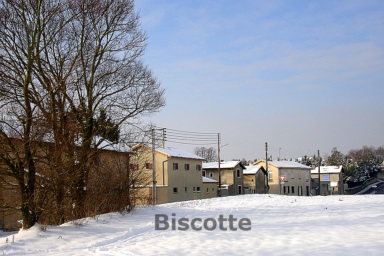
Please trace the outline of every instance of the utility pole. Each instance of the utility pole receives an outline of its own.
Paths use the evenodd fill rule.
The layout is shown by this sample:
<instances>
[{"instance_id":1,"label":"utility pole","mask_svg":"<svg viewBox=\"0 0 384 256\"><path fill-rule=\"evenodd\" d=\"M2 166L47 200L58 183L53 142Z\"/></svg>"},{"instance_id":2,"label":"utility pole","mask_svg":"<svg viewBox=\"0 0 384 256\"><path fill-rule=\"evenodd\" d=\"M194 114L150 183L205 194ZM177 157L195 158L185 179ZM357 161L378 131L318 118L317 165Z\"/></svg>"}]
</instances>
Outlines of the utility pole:
<instances>
[{"instance_id":1,"label":"utility pole","mask_svg":"<svg viewBox=\"0 0 384 256\"><path fill-rule=\"evenodd\" d=\"M155 130L156 129L152 128L152 167L153 171L152 176L153 174L152 180L153 178L152 195L152 205L156 205L156 182L157 184L156 177L155 159Z\"/></svg>"},{"instance_id":2,"label":"utility pole","mask_svg":"<svg viewBox=\"0 0 384 256\"><path fill-rule=\"evenodd\" d=\"M268 195L269 193L269 186L268 182L269 178L268 167L268 146L267 142L265 142L265 146L266 160L266 191Z\"/></svg>"},{"instance_id":3,"label":"utility pole","mask_svg":"<svg viewBox=\"0 0 384 256\"><path fill-rule=\"evenodd\" d=\"M166 132L165 129L167 128L163 128L162 131L162 146L161 144L162 148L165 148Z\"/></svg>"},{"instance_id":4,"label":"utility pole","mask_svg":"<svg viewBox=\"0 0 384 256\"><path fill-rule=\"evenodd\" d=\"M218 196L221 197L221 177L220 162L221 162L220 157L220 133L218 133L218 179L219 183L218 190Z\"/></svg>"},{"instance_id":5,"label":"utility pole","mask_svg":"<svg viewBox=\"0 0 384 256\"><path fill-rule=\"evenodd\" d=\"M320 166L321 162L319 150L318 151L318 187L319 185L318 195L321 195L321 189L320 174Z\"/></svg>"}]
</instances>

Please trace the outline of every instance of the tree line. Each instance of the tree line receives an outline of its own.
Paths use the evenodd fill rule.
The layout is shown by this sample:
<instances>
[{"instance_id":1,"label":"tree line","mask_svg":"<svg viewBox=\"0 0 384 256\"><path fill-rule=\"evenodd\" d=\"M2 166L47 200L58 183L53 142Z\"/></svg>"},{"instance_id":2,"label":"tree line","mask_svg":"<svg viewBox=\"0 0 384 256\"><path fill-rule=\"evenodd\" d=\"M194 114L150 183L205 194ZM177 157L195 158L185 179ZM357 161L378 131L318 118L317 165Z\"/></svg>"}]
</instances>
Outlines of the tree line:
<instances>
[{"instance_id":1,"label":"tree line","mask_svg":"<svg viewBox=\"0 0 384 256\"><path fill-rule=\"evenodd\" d=\"M128 172L121 173L121 177L111 175L112 170L123 170L123 162L127 160L122 157L117 161L102 166L97 159L101 157L99 148L107 141L120 142L130 136L130 130L135 127L141 116L158 111L165 105L164 90L149 68L144 65L141 58L146 46L146 34L140 29L139 17L134 10L134 2L130 0L115 1L111 0L0 0L0 176L2 184L17 187L17 195L24 228L29 228L44 217L44 221L55 224L87 216L91 207L99 205L96 195L105 195L111 186L116 192L107 200L117 203L108 209L123 209L118 198L113 201L111 197L127 196L121 184L140 178ZM93 188L88 187L93 179ZM93 213L103 211L95 209Z\"/></svg>"}]
</instances>

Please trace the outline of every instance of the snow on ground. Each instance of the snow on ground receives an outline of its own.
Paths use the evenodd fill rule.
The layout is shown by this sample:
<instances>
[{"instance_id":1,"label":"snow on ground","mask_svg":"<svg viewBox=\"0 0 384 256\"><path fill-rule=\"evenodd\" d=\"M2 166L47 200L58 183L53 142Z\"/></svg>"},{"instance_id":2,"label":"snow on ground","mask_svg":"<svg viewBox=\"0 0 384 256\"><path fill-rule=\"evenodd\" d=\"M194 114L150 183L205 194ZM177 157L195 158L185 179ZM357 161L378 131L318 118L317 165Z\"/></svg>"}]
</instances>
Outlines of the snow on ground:
<instances>
[{"instance_id":1,"label":"snow on ground","mask_svg":"<svg viewBox=\"0 0 384 256\"><path fill-rule=\"evenodd\" d=\"M165 204L154 207L139 207L129 214L112 213L102 215L95 219L91 218L70 222L60 226L48 226L44 232L43 227L36 225L32 229L15 234L13 243L11 234L8 238L8 244L3 236L0 241L0 254L7 255L241 255L245 254L262 255L382 255L384 250L384 195L369 195L300 197L273 195L245 195ZM166 214L170 220L175 213L176 221L183 217L189 218L189 225L193 218L215 218L218 224L214 231L205 230L197 231L190 229L186 231L176 230L155 230L155 214ZM223 222L223 227L227 227L227 231L220 230L218 219L221 214L226 219L231 215L238 220L242 218L249 218L251 222L251 231L231 231L227 222ZM238 222L234 222L233 227L238 227ZM213 219L206 223L213 224ZM197 221L195 227L201 224Z\"/></svg>"}]
</instances>

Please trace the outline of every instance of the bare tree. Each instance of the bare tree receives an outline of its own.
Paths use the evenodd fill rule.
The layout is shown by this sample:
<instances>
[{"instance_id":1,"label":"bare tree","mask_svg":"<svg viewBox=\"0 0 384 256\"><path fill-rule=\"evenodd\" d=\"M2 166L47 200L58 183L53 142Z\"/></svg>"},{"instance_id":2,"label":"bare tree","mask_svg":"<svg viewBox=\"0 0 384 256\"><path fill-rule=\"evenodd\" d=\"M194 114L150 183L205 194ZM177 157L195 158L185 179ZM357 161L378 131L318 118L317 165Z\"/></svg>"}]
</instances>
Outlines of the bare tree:
<instances>
[{"instance_id":1,"label":"bare tree","mask_svg":"<svg viewBox=\"0 0 384 256\"><path fill-rule=\"evenodd\" d=\"M145 48L146 35L139 27L139 17L134 11L134 5L132 0L115 1L111 0L72 0L60 1L38 0L33 1L21 0L1 0L0 5L0 69L1 139L6 145L0 159L7 167L6 175L14 176L19 182L26 229L37 220L35 203L36 159L44 164L39 165L46 178L44 182L51 182L52 189L60 217L58 223L63 222L66 209L59 209L64 205L75 206L72 210L74 218L84 217L85 213L84 205L87 198L87 186L93 158L97 153L100 146L106 139L100 135L100 123L97 119L102 115L106 115L109 124L113 123L123 131L128 131L130 125L142 116L158 111L165 105L164 90L141 60ZM50 143L49 150L37 150L32 148L33 141L46 141ZM20 147L15 148L13 138L20 138Z\"/></svg>"},{"instance_id":2,"label":"bare tree","mask_svg":"<svg viewBox=\"0 0 384 256\"><path fill-rule=\"evenodd\" d=\"M360 163L366 163L372 161L379 162L377 163L382 163L384 159L384 147L378 147L376 148L372 146L371 147L365 146L364 146L360 149L354 149L349 151L348 156L350 158L351 158L353 162Z\"/></svg>"},{"instance_id":3,"label":"bare tree","mask_svg":"<svg viewBox=\"0 0 384 256\"><path fill-rule=\"evenodd\" d=\"M206 162L212 162L217 161L218 158L216 149L212 147L208 148L202 147L196 147L194 151L195 154L199 156L204 158Z\"/></svg>"}]
</instances>

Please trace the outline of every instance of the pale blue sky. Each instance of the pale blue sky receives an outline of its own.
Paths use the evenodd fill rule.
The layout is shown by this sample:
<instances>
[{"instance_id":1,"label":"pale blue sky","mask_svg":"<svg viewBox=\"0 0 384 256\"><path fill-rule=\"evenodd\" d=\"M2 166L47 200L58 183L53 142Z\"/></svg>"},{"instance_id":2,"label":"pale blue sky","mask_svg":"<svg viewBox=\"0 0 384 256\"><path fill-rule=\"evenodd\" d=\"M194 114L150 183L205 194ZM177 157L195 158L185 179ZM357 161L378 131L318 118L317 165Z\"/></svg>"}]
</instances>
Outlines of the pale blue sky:
<instances>
[{"instance_id":1,"label":"pale blue sky","mask_svg":"<svg viewBox=\"0 0 384 256\"><path fill-rule=\"evenodd\" d=\"M148 44L144 60L165 88L167 105L163 110L150 118L157 126L186 131L222 133L222 144L230 144L222 149L222 157L227 160L238 158L254 159L264 157L264 143L268 142L272 157L278 157L280 147L281 157L293 158L305 155L313 155L319 149L322 155L330 152L334 146L344 153L351 149L359 148L364 145L384 146L384 0L313 1L221 0L136 0L136 8L141 18L141 28L147 32ZM167 144L192 151L196 145Z\"/></svg>"}]
</instances>

